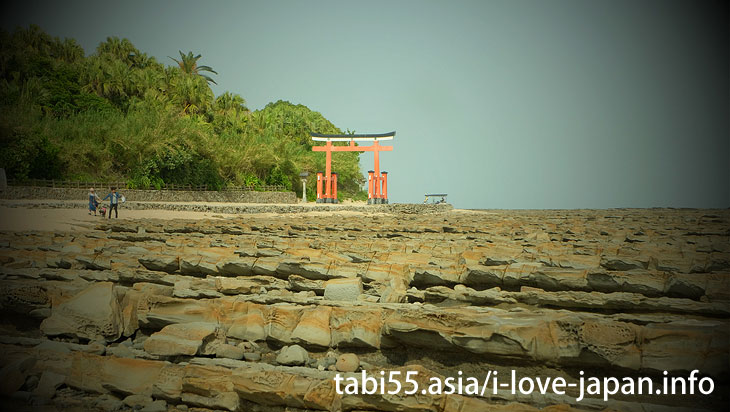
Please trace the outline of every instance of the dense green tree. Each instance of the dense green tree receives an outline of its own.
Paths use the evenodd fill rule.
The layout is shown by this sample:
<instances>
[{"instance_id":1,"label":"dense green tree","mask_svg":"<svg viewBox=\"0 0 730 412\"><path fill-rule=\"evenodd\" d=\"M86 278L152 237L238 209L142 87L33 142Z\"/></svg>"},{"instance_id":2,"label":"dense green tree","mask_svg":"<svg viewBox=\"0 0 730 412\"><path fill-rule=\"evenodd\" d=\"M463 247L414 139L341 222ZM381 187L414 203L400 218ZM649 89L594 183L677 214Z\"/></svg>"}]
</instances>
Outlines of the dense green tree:
<instances>
[{"instance_id":1,"label":"dense green tree","mask_svg":"<svg viewBox=\"0 0 730 412\"><path fill-rule=\"evenodd\" d=\"M208 83L213 80L200 72L216 73L210 67L197 65L201 56L181 53L176 66L165 66L140 51L127 39L107 37L88 58L73 39L52 38L35 25L10 32L0 30L0 148L0 162L11 178L33 178L127 180L132 187L161 187L166 184L194 184L217 188L227 185L279 185L300 191L299 172L324 170L324 155L312 152L309 132L342 133L321 114L301 105L279 100L251 113L242 96L227 91L215 97ZM340 194L356 195L365 179L360 171L357 153L340 153L332 159L339 176ZM312 174L309 184L312 189L315 182Z\"/></svg>"},{"instance_id":2,"label":"dense green tree","mask_svg":"<svg viewBox=\"0 0 730 412\"><path fill-rule=\"evenodd\" d=\"M114 36L111 36L97 46L96 55L110 60L114 60L122 62L126 64L130 67L134 65L135 62L140 54L140 52L127 38L120 39Z\"/></svg>"},{"instance_id":3,"label":"dense green tree","mask_svg":"<svg viewBox=\"0 0 730 412\"><path fill-rule=\"evenodd\" d=\"M228 92L225 92L216 98L215 105L215 109L218 114L224 115L232 113L238 113L247 112L246 101L239 95Z\"/></svg>"},{"instance_id":4,"label":"dense green tree","mask_svg":"<svg viewBox=\"0 0 730 412\"><path fill-rule=\"evenodd\" d=\"M245 99L238 95L229 92L225 92L216 98L213 107L213 124L215 132L219 134L231 133L240 134L244 132L244 128L251 113L246 106Z\"/></svg>"},{"instance_id":5,"label":"dense green tree","mask_svg":"<svg viewBox=\"0 0 730 412\"><path fill-rule=\"evenodd\" d=\"M84 85L82 89L87 92L93 92L100 96L108 99L119 108L125 108L133 88L131 71L128 65L119 59L108 59L97 56L92 56L89 60L81 75L81 80Z\"/></svg>"},{"instance_id":6,"label":"dense green tree","mask_svg":"<svg viewBox=\"0 0 730 412\"><path fill-rule=\"evenodd\" d=\"M133 70L131 73L132 92L139 96L143 96L148 92L152 92L161 93L165 91L167 87L166 87L164 74L162 71L155 68L148 67L148 68Z\"/></svg>"},{"instance_id":7,"label":"dense green tree","mask_svg":"<svg viewBox=\"0 0 730 412\"><path fill-rule=\"evenodd\" d=\"M52 55L56 58L68 63L75 63L81 61L84 56L83 48L73 39L66 38L61 43L60 41L55 44L52 50Z\"/></svg>"},{"instance_id":8,"label":"dense green tree","mask_svg":"<svg viewBox=\"0 0 730 412\"><path fill-rule=\"evenodd\" d=\"M172 79L170 92L172 100L182 109L183 113L192 114L201 114L205 113L211 108L213 101L213 94L205 79L199 76L184 73Z\"/></svg>"}]
</instances>

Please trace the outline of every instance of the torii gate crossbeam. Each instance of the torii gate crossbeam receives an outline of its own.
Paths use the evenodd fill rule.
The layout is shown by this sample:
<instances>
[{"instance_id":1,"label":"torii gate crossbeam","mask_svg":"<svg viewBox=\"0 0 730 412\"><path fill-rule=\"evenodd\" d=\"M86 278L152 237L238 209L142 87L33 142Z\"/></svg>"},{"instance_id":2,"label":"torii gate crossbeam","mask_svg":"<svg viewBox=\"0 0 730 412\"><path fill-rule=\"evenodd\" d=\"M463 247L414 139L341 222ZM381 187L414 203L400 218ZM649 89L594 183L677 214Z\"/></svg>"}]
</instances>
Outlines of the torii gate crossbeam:
<instances>
[{"instance_id":1,"label":"torii gate crossbeam","mask_svg":"<svg viewBox=\"0 0 730 412\"><path fill-rule=\"evenodd\" d=\"M380 172L379 157L379 151L393 151L393 146L383 146L379 145L379 140L390 140L394 138L395 132L381 134L328 135L314 133L310 133L313 140L326 142L325 146L313 146L311 150L326 152L326 169L323 177L321 172L317 172L317 203L337 203L337 188L336 173L332 173L331 166L331 158L332 152L348 152L352 151L365 152L370 151L374 153L374 170L369 171L368 182L368 204L375 203L388 203L387 190L387 172ZM374 141L372 146L355 146L355 141ZM334 141L349 141L349 146L333 146Z\"/></svg>"}]
</instances>

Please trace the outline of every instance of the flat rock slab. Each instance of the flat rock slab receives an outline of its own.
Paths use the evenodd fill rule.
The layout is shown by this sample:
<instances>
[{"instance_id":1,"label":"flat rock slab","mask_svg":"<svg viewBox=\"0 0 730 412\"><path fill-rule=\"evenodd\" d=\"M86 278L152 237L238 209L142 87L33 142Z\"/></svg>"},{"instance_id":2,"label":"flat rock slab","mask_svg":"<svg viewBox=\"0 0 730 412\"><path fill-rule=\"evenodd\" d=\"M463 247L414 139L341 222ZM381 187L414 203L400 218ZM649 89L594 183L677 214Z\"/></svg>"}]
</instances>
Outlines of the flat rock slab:
<instances>
[{"instance_id":1,"label":"flat rock slab","mask_svg":"<svg viewBox=\"0 0 730 412\"><path fill-rule=\"evenodd\" d=\"M334 279L330 280L325 283L324 294L325 299L340 301L356 301L363 290L361 278L347 278L345 279Z\"/></svg>"},{"instance_id":2,"label":"flat rock slab","mask_svg":"<svg viewBox=\"0 0 730 412\"><path fill-rule=\"evenodd\" d=\"M161 356L173 356L182 355L193 356L197 354L207 340L214 336L217 330L217 325L209 323L199 322L191 322L193 323L172 324L165 327L160 331L149 337L144 343L144 347L145 351L151 354Z\"/></svg>"}]
</instances>

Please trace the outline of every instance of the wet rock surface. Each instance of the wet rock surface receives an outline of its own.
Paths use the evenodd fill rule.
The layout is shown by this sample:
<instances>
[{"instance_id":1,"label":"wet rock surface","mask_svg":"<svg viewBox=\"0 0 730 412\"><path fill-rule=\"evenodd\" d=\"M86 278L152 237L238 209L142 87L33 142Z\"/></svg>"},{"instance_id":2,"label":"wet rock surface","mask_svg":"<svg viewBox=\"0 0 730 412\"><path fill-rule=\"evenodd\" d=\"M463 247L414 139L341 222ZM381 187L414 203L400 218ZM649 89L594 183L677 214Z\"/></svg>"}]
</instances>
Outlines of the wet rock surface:
<instances>
[{"instance_id":1,"label":"wet rock surface","mask_svg":"<svg viewBox=\"0 0 730 412\"><path fill-rule=\"evenodd\" d=\"M74 232L4 232L0 234L0 343L3 404L22 410L42 406L51 410L356 410L442 411L591 410L724 410L728 402L730 359L730 211L685 210L457 211L394 205L365 214L284 213L277 216L250 214L226 220L175 221L150 219L101 222L93 229ZM660 385L665 371L672 376L685 376L695 368L716 383L711 396L613 396L607 403L597 394L576 402L577 389L561 394L518 393L382 395L339 395L334 390L334 377L399 371L402 384L408 371L418 371L417 381L427 386L430 377L484 376L492 370L507 378L513 369L518 376L560 377L578 383L581 370L592 376L646 376Z\"/></svg>"}]
</instances>

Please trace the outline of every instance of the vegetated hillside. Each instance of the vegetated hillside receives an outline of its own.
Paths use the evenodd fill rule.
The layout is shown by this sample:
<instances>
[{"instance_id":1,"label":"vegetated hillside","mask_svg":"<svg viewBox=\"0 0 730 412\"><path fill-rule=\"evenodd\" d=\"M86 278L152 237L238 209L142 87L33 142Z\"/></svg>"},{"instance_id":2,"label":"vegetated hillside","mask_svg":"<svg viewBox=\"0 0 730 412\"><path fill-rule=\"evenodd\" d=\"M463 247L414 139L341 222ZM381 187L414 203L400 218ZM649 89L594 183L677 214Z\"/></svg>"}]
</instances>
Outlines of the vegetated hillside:
<instances>
[{"instance_id":1,"label":"vegetated hillside","mask_svg":"<svg viewBox=\"0 0 730 412\"><path fill-rule=\"evenodd\" d=\"M271 103L261 110L250 112L243 97L228 91L216 97L209 86L215 70L200 64L201 56L182 52L167 65L139 51L129 40L109 36L88 58L75 40L53 38L35 25L9 33L0 29L0 164L11 178L110 180L127 180L130 186L139 188L160 187L165 184L190 184L221 188L227 185L282 185L300 192L299 173L303 171L315 172L324 169L324 155L311 152L310 132L343 133L319 113L285 101ZM340 193L345 197L362 196L360 186L364 181L356 153L341 153L332 160L338 175Z\"/></svg>"}]
</instances>

